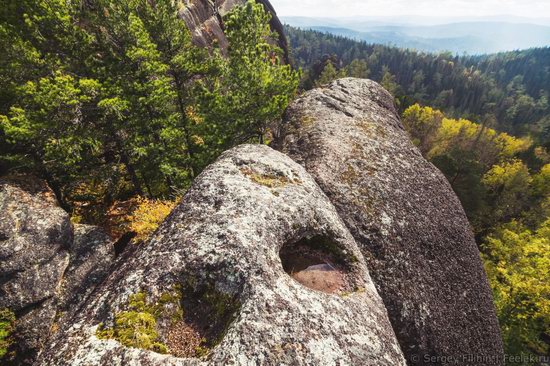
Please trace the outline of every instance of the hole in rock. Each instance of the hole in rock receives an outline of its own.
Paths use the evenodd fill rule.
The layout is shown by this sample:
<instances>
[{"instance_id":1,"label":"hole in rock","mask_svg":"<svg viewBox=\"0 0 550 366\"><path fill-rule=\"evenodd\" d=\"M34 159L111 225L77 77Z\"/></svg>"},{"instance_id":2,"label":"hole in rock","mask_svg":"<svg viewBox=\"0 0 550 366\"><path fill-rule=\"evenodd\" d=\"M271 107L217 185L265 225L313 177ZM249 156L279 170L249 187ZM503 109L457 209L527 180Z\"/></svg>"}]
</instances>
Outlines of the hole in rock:
<instances>
[{"instance_id":1,"label":"hole in rock","mask_svg":"<svg viewBox=\"0 0 550 366\"><path fill-rule=\"evenodd\" d=\"M234 297L217 291L213 285L203 285L196 288L189 286L183 289L182 298L183 319L172 326L167 334L166 343L172 354L178 357L199 357L206 356L212 348L221 342L231 324L235 318L240 308L240 302Z\"/></svg>"},{"instance_id":2,"label":"hole in rock","mask_svg":"<svg viewBox=\"0 0 550 366\"><path fill-rule=\"evenodd\" d=\"M327 238L320 236L316 236L311 238L306 238L294 243L285 244L279 252L283 268L292 278L304 286L319 291L326 293L334 293L338 294L355 291L354 280L354 275L351 270L351 259L344 255L342 249L338 244Z\"/></svg>"}]
</instances>

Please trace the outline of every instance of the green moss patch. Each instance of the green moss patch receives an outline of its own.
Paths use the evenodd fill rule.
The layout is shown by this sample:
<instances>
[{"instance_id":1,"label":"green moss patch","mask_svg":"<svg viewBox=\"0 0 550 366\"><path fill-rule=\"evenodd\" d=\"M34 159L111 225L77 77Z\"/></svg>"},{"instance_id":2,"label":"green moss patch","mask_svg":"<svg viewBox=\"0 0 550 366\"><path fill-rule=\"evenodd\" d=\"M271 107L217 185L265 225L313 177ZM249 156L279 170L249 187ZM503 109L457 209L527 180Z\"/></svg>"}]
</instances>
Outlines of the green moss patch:
<instances>
[{"instance_id":1,"label":"green moss patch","mask_svg":"<svg viewBox=\"0 0 550 366\"><path fill-rule=\"evenodd\" d=\"M95 335L101 339L113 339L128 347L132 347L151 351L163 354L171 354L177 357L206 357L211 349L222 340L240 305L231 296L223 294L215 290L213 286L192 286L188 284L184 291L179 286L171 291L164 293L155 301L143 291L130 296L124 310L114 315L113 325L109 327L100 324Z\"/></svg>"},{"instance_id":2,"label":"green moss patch","mask_svg":"<svg viewBox=\"0 0 550 366\"><path fill-rule=\"evenodd\" d=\"M193 325L201 335L203 340L200 349L196 349L198 354L205 354L222 341L231 324L235 319L241 305L237 298L231 295L223 293L217 290L213 284L198 284L197 281L189 281L187 287L184 292L183 303L186 310L185 317L186 322Z\"/></svg>"},{"instance_id":3,"label":"green moss patch","mask_svg":"<svg viewBox=\"0 0 550 366\"><path fill-rule=\"evenodd\" d=\"M257 184L270 188L281 188L286 186L290 184L301 184L302 182L297 179L292 179L280 174L272 173L266 174L262 174L255 172L249 168L242 168L241 173L246 176L252 181Z\"/></svg>"},{"instance_id":4,"label":"green moss patch","mask_svg":"<svg viewBox=\"0 0 550 366\"><path fill-rule=\"evenodd\" d=\"M8 348L12 342L11 335L14 329L16 319L15 314L8 309L0 309L0 359L4 357L8 352Z\"/></svg>"},{"instance_id":5,"label":"green moss patch","mask_svg":"<svg viewBox=\"0 0 550 366\"><path fill-rule=\"evenodd\" d=\"M179 302L181 295L176 291L173 293L167 294L163 294L157 302L151 304L148 300L146 292L140 292L130 296L125 310L115 314L113 327L109 327L99 326L96 335L102 339L115 339L125 346L149 350L160 353L168 353L168 347L161 341L157 327L157 321L168 311L173 312L174 321L177 321L177 317L183 316ZM171 310L166 309L168 306Z\"/></svg>"}]
</instances>

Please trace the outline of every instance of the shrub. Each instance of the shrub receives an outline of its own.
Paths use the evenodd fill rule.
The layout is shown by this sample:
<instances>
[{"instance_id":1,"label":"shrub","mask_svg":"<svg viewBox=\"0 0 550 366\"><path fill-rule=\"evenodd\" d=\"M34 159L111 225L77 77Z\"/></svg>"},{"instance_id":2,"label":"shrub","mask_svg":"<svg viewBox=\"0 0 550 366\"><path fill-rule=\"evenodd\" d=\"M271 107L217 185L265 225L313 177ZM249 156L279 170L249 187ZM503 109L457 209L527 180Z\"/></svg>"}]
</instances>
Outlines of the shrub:
<instances>
[{"instance_id":1,"label":"shrub","mask_svg":"<svg viewBox=\"0 0 550 366\"><path fill-rule=\"evenodd\" d=\"M153 233L176 206L176 201L151 200L144 198L139 198L138 201L137 207L128 218L130 230L136 232L137 236L136 237L138 241L144 241Z\"/></svg>"}]
</instances>

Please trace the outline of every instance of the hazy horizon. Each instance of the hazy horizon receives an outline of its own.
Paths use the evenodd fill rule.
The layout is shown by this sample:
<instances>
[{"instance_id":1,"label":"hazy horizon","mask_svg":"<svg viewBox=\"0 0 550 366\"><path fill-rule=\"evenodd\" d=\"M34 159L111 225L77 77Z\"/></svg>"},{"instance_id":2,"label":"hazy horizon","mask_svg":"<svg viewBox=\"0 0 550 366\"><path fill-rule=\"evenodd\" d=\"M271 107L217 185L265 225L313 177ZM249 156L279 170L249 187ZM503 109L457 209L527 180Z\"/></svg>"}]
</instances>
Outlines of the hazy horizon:
<instances>
[{"instance_id":1,"label":"hazy horizon","mask_svg":"<svg viewBox=\"0 0 550 366\"><path fill-rule=\"evenodd\" d=\"M383 18L412 17L435 18L439 17L452 18L515 17L521 17L533 20L550 20L550 5L547 0L389 0L385 1L377 0L303 0L299 2L292 0L270 0L278 15L283 17L296 16L336 18L376 17Z\"/></svg>"},{"instance_id":2,"label":"hazy horizon","mask_svg":"<svg viewBox=\"0 0 550 366\"><path fill-rule=\"evenodd\" d=\"M493 53L538 47L550 46L550 22L543 19L533 20L526 18L505 16L497 17L426 17L420 16L398 17L319 17L281 16L281 20L285 23L295 27L331 33L353 39L364 41L368 43L391 45L403 48L411 48L428 52L450 51L456 54L480 54Z\"/></svg>"}]
</instances>

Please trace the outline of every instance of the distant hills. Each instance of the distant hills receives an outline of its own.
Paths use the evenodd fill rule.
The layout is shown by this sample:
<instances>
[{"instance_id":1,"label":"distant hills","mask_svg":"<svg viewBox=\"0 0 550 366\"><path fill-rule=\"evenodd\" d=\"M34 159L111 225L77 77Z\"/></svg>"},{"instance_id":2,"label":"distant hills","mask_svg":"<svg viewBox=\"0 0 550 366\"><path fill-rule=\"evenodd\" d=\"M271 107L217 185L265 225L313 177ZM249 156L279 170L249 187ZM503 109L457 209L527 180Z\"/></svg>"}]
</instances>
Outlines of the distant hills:
<instances>
[{"instance_id":1,"label":"distant hills","mask_svg":"<svg viewBox=\"0 0 550 366\"><path fill-rule=\"evenodd\" d=\"M429 52L449 51L458 54L484 54L546 46L550 45L550 20L509 17L481 18L452 18L448 19L412 18L330 18L282 17L283 22L296 27L315 30L373 43L413 49ZM440 23L446 21L450 23Z\"/></svg>"}]
</instances>

